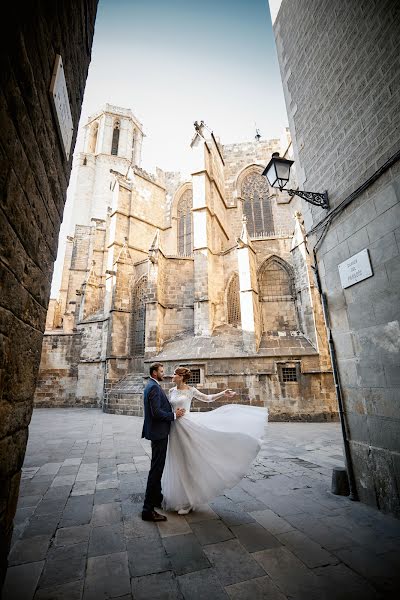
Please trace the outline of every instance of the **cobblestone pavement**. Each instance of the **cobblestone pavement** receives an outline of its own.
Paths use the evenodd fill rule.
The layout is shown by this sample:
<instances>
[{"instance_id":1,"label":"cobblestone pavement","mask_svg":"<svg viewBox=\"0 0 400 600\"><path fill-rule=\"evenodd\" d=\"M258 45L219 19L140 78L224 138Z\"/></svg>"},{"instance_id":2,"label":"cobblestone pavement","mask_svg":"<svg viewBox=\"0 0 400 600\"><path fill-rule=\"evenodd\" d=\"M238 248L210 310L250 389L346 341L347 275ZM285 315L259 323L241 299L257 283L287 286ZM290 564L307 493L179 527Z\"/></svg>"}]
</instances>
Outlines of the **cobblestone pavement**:
<instances>
[{"instance_id":1,"label":"cobblestone pavement","mask_svg":"<svg viewBox=\"0 0 400 600\"><path fill-rule=\"evenodd\" d=\"M309 600L394 598L399 585L399 554L400 522L363 505L329 493L332 466L342 464L341 438L338 424L274 423L269 425L262 451L241 483L200 510L185 517L168 514L168 522L158 525L141 521L140 514L149 463L150 443L140 439L142 419L106 414L94 409L39 409L33 414L4 596L4 600L93 600L111 598L144 600L165 599L208 600L231 599Z\"/></svg>"}]
</instances>

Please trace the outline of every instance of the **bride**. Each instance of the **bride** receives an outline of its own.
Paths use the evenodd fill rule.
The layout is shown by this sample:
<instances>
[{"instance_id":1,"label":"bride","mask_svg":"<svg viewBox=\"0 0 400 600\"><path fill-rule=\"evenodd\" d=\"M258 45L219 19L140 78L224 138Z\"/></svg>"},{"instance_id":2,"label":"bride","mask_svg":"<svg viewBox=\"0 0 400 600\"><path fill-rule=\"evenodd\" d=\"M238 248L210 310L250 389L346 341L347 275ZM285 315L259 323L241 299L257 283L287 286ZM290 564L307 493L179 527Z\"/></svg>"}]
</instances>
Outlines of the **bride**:
<instances>
[{"instance_id":1,"label":"bride","mask_svg":"<svg viewBox=\"0 0 400 600\"><path fill-rule=\"evenodd\" d=\"M244 477L250 464L259 451L267 419L267 409L237 404L225 405L210 412L190 412L192 398L209 403L222 397L233 398L236 394L230 389L211 395L204 394L187 384L192 372L186 367L177 367L172 379L176 386L171 389L169 399L174 413L178 407L186 410L185 415L171 423L165 467L162 479L163 501L163 508L176 511L181 515L188 514L194 507L207 502L218 495L225 489L233 487Z\"/></svg>"}]
</instances>

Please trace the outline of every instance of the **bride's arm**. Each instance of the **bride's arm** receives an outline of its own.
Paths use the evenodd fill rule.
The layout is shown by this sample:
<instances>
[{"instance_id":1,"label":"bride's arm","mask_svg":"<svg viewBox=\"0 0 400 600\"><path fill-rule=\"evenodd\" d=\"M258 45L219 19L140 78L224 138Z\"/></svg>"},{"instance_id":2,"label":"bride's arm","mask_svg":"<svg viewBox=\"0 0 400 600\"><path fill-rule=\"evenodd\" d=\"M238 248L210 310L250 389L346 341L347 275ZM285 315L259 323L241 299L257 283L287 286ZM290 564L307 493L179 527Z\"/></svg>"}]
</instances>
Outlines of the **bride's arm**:
<instances>
[{"instance_id":1,"label":"bride's arm","mask_svg":"<svg viewBox=\"0 0 400 600\"><path fill-rule=\"evenodd\" d=\"M230 397L230 398L236 395L236 393L229 389L223 391L216 394L214 394L208 395L201 392L195 388L193 386L193 398L195 398L201 401L206 402L212 402L216 400L225 396Z\"/></svg>"}]
</instances>

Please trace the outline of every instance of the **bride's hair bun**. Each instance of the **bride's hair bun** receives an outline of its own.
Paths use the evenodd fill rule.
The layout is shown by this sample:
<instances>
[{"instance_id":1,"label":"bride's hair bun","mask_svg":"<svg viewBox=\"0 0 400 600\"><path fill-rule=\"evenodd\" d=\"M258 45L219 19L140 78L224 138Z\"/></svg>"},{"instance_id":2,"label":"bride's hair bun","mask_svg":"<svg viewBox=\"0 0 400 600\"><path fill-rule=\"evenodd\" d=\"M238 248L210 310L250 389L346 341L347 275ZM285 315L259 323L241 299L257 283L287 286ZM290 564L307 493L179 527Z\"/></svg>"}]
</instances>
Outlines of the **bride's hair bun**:
<instances>
[{"instance_id":1,"label":"bride's hair bun","mask_svg":"<svg viewBox=\"0 0 400 600\"><path fill-rule=\"evenodd\" d=\"M183 377L183 382L186 383L191 377L191 371L189 368L180 366L182 367L178 367L175 369L175 373Z\"/></svg>"}]
</instances>

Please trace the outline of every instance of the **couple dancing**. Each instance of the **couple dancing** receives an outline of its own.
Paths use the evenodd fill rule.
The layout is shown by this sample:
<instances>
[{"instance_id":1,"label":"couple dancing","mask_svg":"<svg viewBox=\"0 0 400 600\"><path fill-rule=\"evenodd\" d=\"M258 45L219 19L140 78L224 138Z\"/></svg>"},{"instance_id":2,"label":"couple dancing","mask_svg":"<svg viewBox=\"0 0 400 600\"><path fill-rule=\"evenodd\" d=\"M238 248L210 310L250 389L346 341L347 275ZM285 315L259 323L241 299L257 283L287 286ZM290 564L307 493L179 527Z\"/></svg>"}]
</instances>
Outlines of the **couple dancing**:
<instances>
[{"instance_id":1,"label":"couple dancing","mask_svg":"<svg viewBox=\"0 0 400 600\"><path fill-rule=\"evenodd\" d=\"M205 402L212 402L221 397L232 398L237 394L230 389L208 396L187 385L192 372L186 367L176 367L172 380L176 385L169 391L169 399L160 385L165 374L162 363L153 363L150 367L150 378L144 390L144 421L142 437L151 440L152 458L141 519L149 521L166 521L167 517L156 512L155 507L176 511L181 515L188 514L194 507L209 501L226 489L232 487L242 479L259 450L267 417L267 409L243 405L226 405L209 412L190 412L192 398Z\"/></svg>"}]
</instances>

